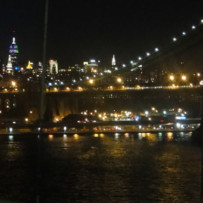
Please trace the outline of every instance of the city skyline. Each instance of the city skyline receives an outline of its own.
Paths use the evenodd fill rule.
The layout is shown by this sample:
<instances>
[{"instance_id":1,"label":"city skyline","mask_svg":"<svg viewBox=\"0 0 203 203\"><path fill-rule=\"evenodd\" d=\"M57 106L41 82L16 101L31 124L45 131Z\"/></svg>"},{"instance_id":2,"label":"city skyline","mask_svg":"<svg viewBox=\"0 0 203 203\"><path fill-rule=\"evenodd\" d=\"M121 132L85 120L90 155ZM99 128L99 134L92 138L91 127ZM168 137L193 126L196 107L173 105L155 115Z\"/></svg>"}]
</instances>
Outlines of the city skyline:
<instances>
[{"instance_id":1,"label":"city skyline","mask_svg":"<svg viewBox=\"0 0 203 203\"><path fill-rule=\"evenodd\" d=\"M130 1L125 4L119 1L116 2L112 1L106 4L99 1L95 2L91 1L82 2L82 1L59 2L50 1L49 12L47 59L52 58L59 60L60 66L74 65L76 63L80 63L91 58L95 58L101 60L106 64L110 64L112 56L114 53L119 63L125 62L134 58L157 46L164 47L164 45L169 44L172 37L190 29L191 24L197 24L201 18L200 0L192 4L187 3L181 4L181 1L172 4L168 2L161 3L155 2L151 3ZM20 52L20 59L23 61L40 61L42 53L43 19L44 2L36 1L31 4L27 1L15 2L7 1L1 8L1 20L4 16L4 21L0 21L2 28L0 32L0 57L6 62L8 55L8 49L12 35L12 30L16 29L16 37Z\"/></svg>"}]
</instances>

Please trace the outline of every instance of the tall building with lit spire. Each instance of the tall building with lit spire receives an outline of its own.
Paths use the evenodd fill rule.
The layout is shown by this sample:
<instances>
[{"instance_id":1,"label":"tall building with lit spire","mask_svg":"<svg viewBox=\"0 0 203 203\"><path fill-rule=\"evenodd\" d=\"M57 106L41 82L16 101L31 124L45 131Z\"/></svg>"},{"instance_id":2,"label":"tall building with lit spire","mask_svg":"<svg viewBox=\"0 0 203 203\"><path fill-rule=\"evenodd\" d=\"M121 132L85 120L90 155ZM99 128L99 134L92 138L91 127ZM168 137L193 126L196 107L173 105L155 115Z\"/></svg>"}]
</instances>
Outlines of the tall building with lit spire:
<instances>
[{"instance_id":1,"label":"tall building with lit spire","mask_svg":"<svg viewBox=\"0 0 203 203\"><path fill-rule=\"evenodd\" d=\"M11 71L14 69L15 65L16 67L18 63L18 56L19 52L18 45L16 43L16 39L14 35L15 33L15 31L13 31L12 43L9 48L9 58L7 67L7 71ZM12 64L12 70L11 70L10 63ZM9 68L8 66L9 64Z\"/></svg>"},{"instance_id":2,"label":"tall building with lit spire","mask_svg":"<svg viewBox=\"0 0 203 203\"><path fill-rule=\"evenodd\" d=\"M9 73L13 72L13 68L11 59L11 55L9 55L8 58L8 62L6 68L7 72Z\"/></svg>"},{"instance_id":3,"label":"tall building with lit spire","mask_svg":"<svg viewBox=\"0 0 203 203\"><path fill-rule=\"evenodd\" d=\"M116 62L115 55L113 55L112 60L112 66L116 66Z\"/></svg>"}]
</instances>

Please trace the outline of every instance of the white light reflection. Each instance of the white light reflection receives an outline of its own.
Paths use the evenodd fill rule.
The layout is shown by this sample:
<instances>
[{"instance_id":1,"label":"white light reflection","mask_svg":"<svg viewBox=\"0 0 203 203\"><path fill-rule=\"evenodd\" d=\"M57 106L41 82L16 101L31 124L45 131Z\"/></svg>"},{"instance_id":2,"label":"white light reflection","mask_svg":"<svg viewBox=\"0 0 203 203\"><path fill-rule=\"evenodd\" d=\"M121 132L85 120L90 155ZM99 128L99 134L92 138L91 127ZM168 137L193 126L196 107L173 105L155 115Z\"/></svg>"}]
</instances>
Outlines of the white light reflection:
<instances>
[{"instance_id":1,"label":"white light reflection","mask_svg":"<svg viewBox=\"0 0 203 203\"><path fill-rule=\"evenodd\" d=\"M115 139L119 139L119 133L115 133Z\"/></svg>"},{"instance_id":2,"label":"white light reflection","mask_svg":"<svg viewBox=\"0 0 203 203\"><path fill-rule=\"evenodd\" d=\"M67 134L63 134L63 139L66 140L67 140Z\"/></svg>"},{"instance_id":3,"label":"white light reflection","mask_svg":"<svg viewBox=\"0 0 203 203\"><path fill-rule=\"evenodd\" d=\"M138 139L141 140L142 140L142 133L138 133Z\"/></svg>"},{"instance_id":4,"label":"white light reflection","mask_svg":"<svg viewBox=\"0 0 203 203\"><path fill-rule=\"evenodd\" d=\"M14 136L13 135L9 135L9 141L13 141Z\"/></svg>"},{"instance_id":5,"label":"white light reflection","mask_svg":"<svg viewBox=\"0 0 203 203\"><path fill-rule=\"evenodd\" d=\"M161 140L162 139L162 135L163 135L160 131L158 134L158 139Z\"/></svg>"}]
</instances>

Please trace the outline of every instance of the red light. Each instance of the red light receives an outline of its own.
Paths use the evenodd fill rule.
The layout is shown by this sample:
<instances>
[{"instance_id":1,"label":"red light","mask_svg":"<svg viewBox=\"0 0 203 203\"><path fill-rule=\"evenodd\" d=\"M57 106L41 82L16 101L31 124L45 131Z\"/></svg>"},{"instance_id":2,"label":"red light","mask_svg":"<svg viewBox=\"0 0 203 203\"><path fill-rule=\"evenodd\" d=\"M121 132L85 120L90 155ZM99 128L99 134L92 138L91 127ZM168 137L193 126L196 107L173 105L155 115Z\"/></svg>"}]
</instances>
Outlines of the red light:
<instances>
[{"instance_id":1,"label":"red light","mask_svg":"<svg viewBox=\"0 0 203 203\"><path fill-rule=\"evenodd\" d=\"M165 120L160 120L161 123L165 122L163 121Z\"/></svg>"}]
</instances>

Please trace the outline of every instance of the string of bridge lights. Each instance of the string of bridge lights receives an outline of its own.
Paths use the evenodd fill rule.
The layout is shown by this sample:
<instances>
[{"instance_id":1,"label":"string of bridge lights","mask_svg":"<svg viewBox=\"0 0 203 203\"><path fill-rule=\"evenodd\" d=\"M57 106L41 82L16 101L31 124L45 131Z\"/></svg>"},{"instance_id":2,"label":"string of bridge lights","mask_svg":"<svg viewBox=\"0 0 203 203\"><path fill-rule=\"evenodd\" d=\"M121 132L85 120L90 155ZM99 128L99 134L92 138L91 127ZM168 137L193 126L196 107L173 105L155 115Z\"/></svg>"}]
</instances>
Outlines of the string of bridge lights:
<instances>
[{"instance_id":1,"label":"string of bridge lights","mask_svg":"<svg viewBox=\"0 0 203 203\"><path fill-rule=\"evenodd\" d=\"M203 19L201 19L199 24L197 25L192 25L191 28L190 32L191 31L192 31L196 30L199 26L203 25ZM160 51L158 47L156 47L155 49L154 47L154 52L151 54L150 52L146 52L146 56L145 57L149 57L154 53L156 53ZM139 56L137 57L138 61L139 62L141 62L142 61L144 57L141 56ZM174 42L178 41L178 38L174 36L172 39L172 42L176 43ZM182 34L181 37L183 37L187 35L187 33L188 32L184 31L180 34ZM137 62L132 60L131 59L130 63L132 66L133 64L137 65ZM123 67L126 67L125 63L124 65L123 63Z\"/></svg>"}]
</instances>

